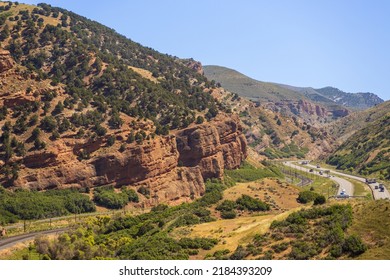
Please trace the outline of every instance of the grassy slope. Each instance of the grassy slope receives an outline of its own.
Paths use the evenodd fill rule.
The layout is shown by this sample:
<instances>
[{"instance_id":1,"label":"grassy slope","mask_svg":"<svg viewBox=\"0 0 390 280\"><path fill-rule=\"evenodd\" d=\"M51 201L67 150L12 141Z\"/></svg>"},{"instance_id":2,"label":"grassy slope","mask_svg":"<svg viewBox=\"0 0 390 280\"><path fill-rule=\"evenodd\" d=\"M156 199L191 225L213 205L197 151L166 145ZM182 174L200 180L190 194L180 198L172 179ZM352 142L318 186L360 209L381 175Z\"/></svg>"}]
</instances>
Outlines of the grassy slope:
<instances>
[{"instance_id":1,"label":"grassy slope","mask_svg":"<svg viewBox=\"0 0 390 280\"><path fill-rule=\"evenodd\" d=\"M205 74L210 80L214 80L221 83L223 87L227 89L232 92L237 93L242 96L250 98L257 99L261 101L269 101L292 100L304 99L304 96L299 93L282 87L272 83L268 83L255 80L248 77L234 70L228 68L216 66L205 66L204 68Z\"/></svg>"},{"instance_id":2,"label":"grassy slope","mask_svg":"<svg viewBox=\"0 0 390 280\"><path fill-rule=\"evenodd\" d=\"M358 235L369 245L369 249L358 258L361 259L390 259L390 202L385 200L380 200L378 201L362 202L354 206L353 217L354 215L353 223L349 231Z\"/></svg>"}]
</instances>

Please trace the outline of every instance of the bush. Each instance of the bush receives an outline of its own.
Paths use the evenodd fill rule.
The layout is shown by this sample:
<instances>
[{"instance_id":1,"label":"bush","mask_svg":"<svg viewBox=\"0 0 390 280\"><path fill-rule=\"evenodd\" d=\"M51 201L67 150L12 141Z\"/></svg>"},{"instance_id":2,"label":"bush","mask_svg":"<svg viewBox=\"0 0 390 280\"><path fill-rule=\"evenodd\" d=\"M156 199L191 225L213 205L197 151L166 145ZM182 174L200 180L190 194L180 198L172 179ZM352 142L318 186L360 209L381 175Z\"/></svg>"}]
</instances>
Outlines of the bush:
<instances>
[{"instance_id":1,"label":"bush","mask_svg":"<svg viewBox=\"0 0 390 280\"><path fill-rule=\"evenodd\" d=\"M256 199L251 197L247 195L242 195L241 197L236 200L236 202L238 206L239 209L246 209L252 211L266 211L270 209L269 205L256 198Z\"/></svg>"},{"instance_id":2,"label":"bush","mask_svg":"<svg viewBox=\"0 0 390 280\"><path fill-rule=\"evenodd\" d=\"M351 256L355 256L359 255L363 253L367 250L367 247L358 236L354 235L352 235L345 239L343 246L343 251L350 254Z\"/></svg>"},{"instance_id":3,"label":"bush","mask_svg":"<svg viewBox=\"0 0 390 280\"><path fill-rule=\"evenodd\" d=\"M326 199L324 195L317 195L317 196L314 200L314 205L321 205L325 203L326 201Z\"/></svg>"},{"instance_id":4,"label":"bush","mask_svg":"<svg viewBox=\"0 0 390 280\"><path fill-rule=\"evenodd\" d=\"M221 212L221 218L224 219L232 219L236 218L236 214L237 215L235 210L224 210L222 211Z\"/></svg>"},{"instance_id":5,"label":"bush","mask_svg":"<svg viewBox=\"0 0 390 280\"><path fill-rule=\"evenodd\" d=\"M297 200L300 203L305 204L314 201L318 196L318 194L314 192L310 191L303 191L299 193Z\"/></svg>"},{"instance_id":6,"label":"bush","mask_svg":"<svg viewBox=\"0 0 390 280\"><path fill-rule=\"evenodd\" d=\"M122 188L120 193L115 192L113 186L107 187L102 187L95 189L94 194L94 200L96 204L112 209L118 209L122 208L130 202L138 202L139 199L138 196L134 190Z\"/></svg>"},{"instance_id":7,"label":"bush","mask_svg":"<svg viewBox=\"0 0 390 280\"><path fill-rule=\"evenodd\" d=\"M224 211L230 211L236 208L237 206L236 202L229 200L225 200L215 208L217 209L215 210Z\"/></svg>"}]
</instances>

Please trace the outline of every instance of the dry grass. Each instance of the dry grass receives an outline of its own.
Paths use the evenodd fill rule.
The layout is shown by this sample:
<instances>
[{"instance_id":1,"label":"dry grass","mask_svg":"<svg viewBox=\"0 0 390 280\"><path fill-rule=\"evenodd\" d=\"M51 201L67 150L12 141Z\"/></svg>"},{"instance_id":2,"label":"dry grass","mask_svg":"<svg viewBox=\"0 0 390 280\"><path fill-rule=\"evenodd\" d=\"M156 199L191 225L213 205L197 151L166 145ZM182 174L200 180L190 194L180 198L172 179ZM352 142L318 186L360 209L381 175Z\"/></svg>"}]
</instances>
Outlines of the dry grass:
<instances>
[{"instance_id":1,"label":"dry grass","mask_svg":"<svg viewBox=\"0 0 390 280\"><path fill-rule=\"evenodd\" d=\"M259 214L247 213L241 215L234 219L222 220L176 229L172 234L175 238L188 237L200 237L215 238L220 241L211 251L200 251L199 255L192 257L198 259L204 259L207 254L213 254L215 251L227 249L232 252L240 245L248 244L256 234L264 234L270 227L272 221L285 219L289 214L301 208L301 205L296 202L299 190L294 186L284 183L277 179L266 178L260 181L247 183L239 183L233 187L224 191L224 199L235 200L243 194L258 198L272 205L271 211ZM214 215L218 217L219 211L214 211Z\"/></svg>"},{"instance_id":2,"label":"dry grass","mask_svg":"<svg viewBox=\"0 0 390 280\"><path fill-rule=\"evenodd\" d=\"M284 211L300 206L296 200L298 196L299 190L298 188L285 182L281 182L279 179L267 178L260 181L245 183L239 183L235 185L235 186L224 191L224 199L235 200L244 194L257 198L271 205L271 210Z\"/></svg>"},{"instance_id":3,"label":"dry grass","mask_svg":"<svg viewBox=\"0 0 390 280\"><path fill-rule=\"evenodd\" d=\"M230 220L219 220L214 222L196 225L189 228L183 228L179 229L174 232L174 237L201 237L216 238L220 241L212 250L206 251L202 251L196 256L193 258L200 259L204 259L207 254L213 254L215 251L227 249L232 252L236 249L238 245L243 245L249 243L256 234L264 234L269 228L272 222L272 221L285 219L289 214L296 210L292 210L279 214L270 214L261 216L241 217Z\"/></svg>"},{"instance_id":4,"label":"dry grass","mask_svg":"<svg viewBox=\"0 0 390 280\"><path fill-rule=\"evenodd\" d=\"M157 78L153 77L152 72L149 71L144 69L131 66L128 67L140 75L144 78L145 78L153 82L157 83L159 82Z\"/></svg>"}]
</instances>

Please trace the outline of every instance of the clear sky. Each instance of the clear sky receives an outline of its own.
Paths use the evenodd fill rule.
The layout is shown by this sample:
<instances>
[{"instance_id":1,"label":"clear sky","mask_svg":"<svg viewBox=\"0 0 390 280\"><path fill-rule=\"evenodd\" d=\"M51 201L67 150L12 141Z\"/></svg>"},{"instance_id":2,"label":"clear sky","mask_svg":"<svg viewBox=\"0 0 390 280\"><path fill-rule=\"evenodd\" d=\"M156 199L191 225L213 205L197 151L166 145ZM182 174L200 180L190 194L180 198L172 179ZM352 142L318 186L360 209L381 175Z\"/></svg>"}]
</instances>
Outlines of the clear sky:
<instances>
[{"instance_id":1,"label":"clear sky","mask_svg":"<svg viewBox=\"0 0 390 280\"><path fill-rule=\"evenodd\" d=\"M390 0L356 0L352 1L334 0L303 1L273 0L126 0L95 1L46 0L46 3L67 9L111 27L128 38L159 51L183 58L193 58L205 65L219 65L234 69L258 80L289 84L296 86L309 86L316 87L333 86L348 92L373 92L386 100L390 100ZM25 0L20 2L36 4L44 1Z\"/></svg>"}]
</instances>

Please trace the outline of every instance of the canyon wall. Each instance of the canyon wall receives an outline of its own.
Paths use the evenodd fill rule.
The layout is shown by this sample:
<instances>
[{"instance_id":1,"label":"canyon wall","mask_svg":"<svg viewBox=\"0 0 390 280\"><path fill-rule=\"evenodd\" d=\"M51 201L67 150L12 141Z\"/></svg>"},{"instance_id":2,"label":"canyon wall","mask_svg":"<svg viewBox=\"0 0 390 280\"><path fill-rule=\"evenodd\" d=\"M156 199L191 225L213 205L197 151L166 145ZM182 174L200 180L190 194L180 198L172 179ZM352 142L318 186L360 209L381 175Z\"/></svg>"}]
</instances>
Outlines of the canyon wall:
<instances>
[{"instance_id":1,"label":"canyon wall","mask_svg":"<svg viewBox=\"0 0 390 280\"><path fill-rule=\"evenodd\" d=\"M102 152L88 160L78 160L77 155L78 145L70 139L55 147L49 147L44 151L30 154L23 159L19 177L14 183L15 187L21 187L39 190L57 188L84 188L112 184L118 186L130 186L136 189L142 186L150 190L150 198L143 200L143 205L155 205L159 203L173 201L182 202L204 195L205 189L204 181L209 178L222 178L225 169L238 168L246 156L246 141L238 117L234 116L221 115L210 122L193 126L177 131L174 135L162 136L146 141L142 144L129 144L123 152ZM104 142L98 142L84 143L83 149L99 152Z\"/></svg>"}]
</instances>

